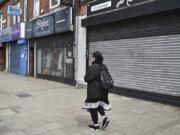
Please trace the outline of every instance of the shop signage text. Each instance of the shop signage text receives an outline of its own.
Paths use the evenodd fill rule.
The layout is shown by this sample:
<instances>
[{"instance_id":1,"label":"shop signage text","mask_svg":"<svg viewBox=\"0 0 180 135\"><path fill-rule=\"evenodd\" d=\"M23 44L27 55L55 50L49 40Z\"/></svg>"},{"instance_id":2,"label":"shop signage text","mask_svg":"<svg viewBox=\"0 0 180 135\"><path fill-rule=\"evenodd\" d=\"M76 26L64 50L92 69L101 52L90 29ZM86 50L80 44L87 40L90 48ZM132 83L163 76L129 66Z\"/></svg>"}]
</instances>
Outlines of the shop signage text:
<instances>
[{"instance_id":1,"label":"shop signage text","mask_svg":"<svg viewBox=\"0 0 180 135\"><path fill-rule=\"evenodd\" d=\"M70 7L63 9L50 15L39 18L31 22L27 22L25 25L25 37L29 39L30 38L34 37L38 37L50 35L54 33L58 33L62 32L71 31L73 30L72 23L72 8Z\"/></svg>"},{"instance_id":2,"label":"shop signage text","mask_svg":"<svg viewBox=\"0 0 180 135\"><path fill-rule=\"evenodd\" d=\"M45 20L41 19L43 20L37 20L37 24L36 22L37 27L37 31L46 29L49 25L49 20Z\"/></svg>"},{"instance_id":3,"label":"shop signage text","mask_svg":"<svg viewBox=\"0 0 180 135\"><path fill-rule=\"evenodd\" d=\"M33 36L36 37L47 35L54 33L54 19L53 15L49 15L51 16L45 16L47 17L40 18L34 21L33 26Z\"/></svg>"},{"instance_id":4,"label":"shop signage text","mask_svg":"<svg viewBox=\"0 0 180 135\"><path fill-rule=\"evenodd\" d=\"M119 0L116 5L117 9L118 8L125 3L128 7L129 6L131 5L131 2L135 1L133 0Z\"/></svg>"},{"instance_id":5,"label":"shop signage text","mask_svg":"<svg viewBox=\"0 0 180 135\"><path fill-rule=\"evenodd\" d=\"M155 1L156 0L97 0L99 1L90 2L88 5L88 15L91 15L100 13L113 10L118 9L124 8L128 7L135 6L142 4L144 4Z\"/></svg>"},{"instance_id":6,"label":"shop signage text","mask_svg":"<svg viewBox=\"0 0 180 135\"><path fill-rule=\"evenodd\" d=\"M156 1L154 0L118 0L118 2L116 4L116 8L126 7L135 5L144 4L146 3Z\"/></svg>"},{"instance_id":7,"label":"shop signage text","mask_svg":"<svg viewBox=\"0 0 180 135\"><path fill-rule=\"evenodd\" d=\"M110 7L111 7L112 3L111 1L107 1L107 2L102 3L91 7L91 10L92 12L104 9Z\"/></svg>"}]
</instances>

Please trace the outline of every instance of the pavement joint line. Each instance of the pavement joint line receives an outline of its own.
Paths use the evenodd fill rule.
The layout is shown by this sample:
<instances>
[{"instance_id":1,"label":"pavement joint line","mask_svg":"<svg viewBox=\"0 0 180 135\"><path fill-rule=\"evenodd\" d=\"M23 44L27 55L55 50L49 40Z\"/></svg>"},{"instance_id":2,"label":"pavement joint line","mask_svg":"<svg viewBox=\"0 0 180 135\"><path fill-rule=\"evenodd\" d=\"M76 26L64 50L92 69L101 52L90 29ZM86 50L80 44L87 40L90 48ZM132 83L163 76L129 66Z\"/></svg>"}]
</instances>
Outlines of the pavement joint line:
<instances>
[{"instance_id":1,"label":"pavement joint line","mask_svg":"<svg viewBox=\"0 0 180 135\"><path fill-rule=\"evenodd\" d=\"M33 79L28 83L25 82L24 79L19 79L15 77L8 79L12 76L5 78L0 74L0 82L2 78L3 85L0 84L0 89L2 89L6 92L7 91L11 96L4 94L0 96L0 108L6 108L9 110L0 110L0 135L60 135L66 134L70 135L74 134L81 135L89 135L95 133L89 131L88 125L91 121L89 114L85 112L81 109L86 95L86 89L76 90L76 87L60 84L59 86L56 82L52 83L48 81L44 82L38 81ZM137 100L130 97L124 98L124 96L110 93L110 101L114 109L108 113L111 120L111 123L104 133L102 132L96 134L103 135L151 135L170 134L169 131L172 131L171 135L179 135L180 113L180 108L174 108L174 106L170 107L164 104L163 105L155 104L150 101L146 101L139 99ZM20 98L16 96L16 94L27 93L32 95L32 98ZM11 85L9 85L9 81L13 81ZM101 116L99 122L101 124ZM15 87L17 84L18 88Z\"/></svg>"},{"instance_id":2,"label":"pavement joint line","mask_svg":"<svg viewBox=\"0 0 180 135\"><path fill-rule=\"evenodd\" d=\"M60 88L65 88L63 86L61 87L54 87L42 89L34 89L30 90L22 91L16 93L15 91L14 95L15 95L23 93L32 92L45 91L43 90L49 91L53 89ZM68 88L68 87L69 86L65 87ZM69 87L71 87L70 85Z\"/></svg>"}]
</instances>

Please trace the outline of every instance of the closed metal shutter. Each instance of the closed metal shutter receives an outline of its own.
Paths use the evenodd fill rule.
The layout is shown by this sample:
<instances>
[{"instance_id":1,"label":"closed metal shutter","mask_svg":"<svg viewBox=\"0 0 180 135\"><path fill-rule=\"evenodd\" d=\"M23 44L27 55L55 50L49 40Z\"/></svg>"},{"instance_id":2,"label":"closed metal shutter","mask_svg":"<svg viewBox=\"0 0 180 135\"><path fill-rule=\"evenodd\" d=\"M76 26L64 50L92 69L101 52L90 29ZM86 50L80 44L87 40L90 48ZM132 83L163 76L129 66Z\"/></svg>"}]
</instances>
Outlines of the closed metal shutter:
<instances>
[{"instance_id":1,"label":"closed metal shutter","mask_svg":"<svg viewBox=\"0 0 180 135\"><path fill-rule=\"evenodd\" d=\"M167 35L171 35L180 34L180 9L177 9L179 10L165 12L161 13L144 16L139 17L110 23L107 23L95 26L88 27L88 40L89 42L102 41L112 40L125 39L134 38L147 37L151 37Z\"/></svg>"},{"instance_id":2,"label":"closed metal shutter","mask_svg":"<svg viewBox=\"0 0 180 135\"><path fill-rule=\"evenodd\" d=\"M157 93L175 95L180 95L180 35L168 35L166 36L161 36L138 38L124 39L116 40L89 42L89 48L90 58L93 51L99 50L103 53L104 57L104 62L108 67L111 74L115 82L115 86L124 88L135 89L143 91L153 92Z\"/></svg>"},{"instance_id":3,"label":"closed metal shutter","mask_svg":"<svg viewBox=\"0 0 180 135\"><path fill-rule=\"evenodd\" d=\"M26 45L22 44L21 45L14 43L12 43L10 47L11 51L10 49L10 72L13 73L14 73L22 75L26 75L27 67L26 68L27 64L26 61L27 63Z\"/></svg>"},{"instance_id":4,"label":"closed metal shutter","mask_svg":"<svg viewBox=\"0 0 180 135\"><path fill-rule=\"evenodd\" d=\"M14 44L16 43L12 43L10 47L11 51L10 52L10 72L13 73L20 74L20 47L22 46L18 45Z\"/></svg>"},{"instance_id":5,"label":"closed metal shutter","mask_svg":"<svg viewBox=\"0 0 180 135\"><path fill-rule=\"evenodd\" d=\"M51 36L40 38L36 39L37 47L37 77L44 78L51 80L53 80L63 82L70 84L74 84L74 68L73 49L73 33L71 32L65 32L67 33L53 35Z\"/></svg>"}]
</instances>

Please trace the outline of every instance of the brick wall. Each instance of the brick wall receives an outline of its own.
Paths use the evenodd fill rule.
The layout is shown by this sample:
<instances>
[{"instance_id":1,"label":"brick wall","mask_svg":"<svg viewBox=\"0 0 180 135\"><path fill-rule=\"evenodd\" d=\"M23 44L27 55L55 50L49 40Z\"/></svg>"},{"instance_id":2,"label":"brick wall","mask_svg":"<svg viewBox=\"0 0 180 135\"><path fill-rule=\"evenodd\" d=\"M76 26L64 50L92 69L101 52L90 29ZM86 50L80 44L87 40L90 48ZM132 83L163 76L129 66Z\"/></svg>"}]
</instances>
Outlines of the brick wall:
<instances>
[{"instance_id":1,"label":"brick wall","mask_svg":"<svg viewBox=\"0 0 180 135\"><path fill-rule=\"evenodd\" d=\"M75 1L77 2L76 5L77 5L76 8L77 14L75 15L79 16L83 16L87 14L87 6L85 2L83 1L85 0L77 0L79 1Z\"/></svg>"},{"instance_id":2,"label":"brick wall","mask_svg":"<svg viewBox=\"0 0 180 135\"><path fill-rule=\"evenodd\" d=\"M20 3L22 11L21 19L20 19L22 23L24 20L24 0L14 0L16 1L14 2L11 0L7 0L9 1L6 1L1 4L0 5L0 10L4 11L3 12L3 15L4 19L8 20L7 19L7 7L8 5L12 5L18 2L19 1L20 1ZM40 0L40 15L43 15L48 13L53 10L55 9L50 10L49 7L49 0ZM33 1L35 0L27 0L28 11L27 12L27 21L28 21L32 20L33 16ZM81 3L80 4L78 0L77 3L79 5L77 11L77 15L83 16L82 15L86 14L86 5ZM11 15L11 20L14 20L13 19L13 18ZM12 21L11 21L11 25L12 25Z\"/></svg>"},{"instance_id":3,"label":"brick wall","mask_svg":"<svg viewBox=\"0 0 180 135\"><path fill-rule=\"evenodd\" d=\"M9 1L4 2L0 4L0 10L1 10L3 14L2 13L3 17L3 20L6 20L6 24L5 22L3 26L6 27L7 27L7 17L8 17L7 13L7 9L8 5L14 4L13 3L13 2L9 0Z\"/></svg>"},{"instance_id":4,"label":"brick wall","mask_svg":"<svg viewBox=\"0 0 180 135\"><path fill-rule=\"evenodd\" d=\"M27 16L28 20L31 20L33 17L33 0L28 0L27 4L28 8L28 18Z\"/></svg>"},{"instance_id":5,"label":"brick wall","mask_svg":"<svg viewBox=\"0 0 180 135\"><path fill-rule=\"evenodd\" d=\"M19 0L11 1L13 0L10 0L6 1L0 4L0 9L3 13L3 20L6 20L6 24L5 22L4 27L7 27L7 21L9 15L10 20L10 25L14 24L13 23L13 17L14 16L10 15L7 14L7 9L8 5L13 5L20 1L20 5L22 10L22 14L20 18L21 22L25 21L24 20L24 0Z\"/></svg>"},{"instance_id":6,"label":"brick wall","mask_svg":"<svg viewBox=\"0 0 180 135\"><path fill-rule=\"evenodd\" d=\"M40 14L42 15L48 13L49 13L49 0L41 0L40 3Z\"/></svg>"},{"instance_id":7,"label":"brick wall","mask_svg":"<svg viewBox=\"0 0 180 135\"><path fill-rule=\"evenodd\" d=\"M49 0L40 0L40 10L39 8L40 15L42 15L48 13L49 13ZM33 16L33 0L28 0L28 20L32 20Z\"/></svg>"}]
</instances>

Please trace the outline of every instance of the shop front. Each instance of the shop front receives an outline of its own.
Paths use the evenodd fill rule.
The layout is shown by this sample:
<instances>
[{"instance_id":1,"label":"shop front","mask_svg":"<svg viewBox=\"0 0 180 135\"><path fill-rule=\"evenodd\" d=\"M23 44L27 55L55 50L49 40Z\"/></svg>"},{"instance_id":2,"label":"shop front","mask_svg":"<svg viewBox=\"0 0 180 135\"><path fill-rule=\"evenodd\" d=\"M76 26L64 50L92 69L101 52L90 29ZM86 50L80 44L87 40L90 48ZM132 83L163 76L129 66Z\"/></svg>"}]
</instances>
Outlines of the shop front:
<instances>
[{"instance_id":1,"label":"shop front","mask_svg":"<svg viewBox=\"0 0 180 135\"><path fill-rule=\"evenodd\" d=\"M24 38L24 35L23 34L25 29L24 28L24 23L20 23L22 24L17 24L13 25L11 30L12 40L10 44L10 71L11 73L15 73L21 75L27 75L27 42Z\"/></svg>"},{"instance_id":2,"label":"shop front","mask_svg":"<svg viewBox=\"0 0 180 135\"><path fill-rule=\"evenodd\" d=\"M4 47L2 43L0 43L0 71L4 71L6 67L6 50L5 45Z\"/></svg>"},{"instance_id":3,"label":"shop front","mask_svg":"<svg viewBox=\"0 0 180 135\"><path fill-rule=\"evenodd\" d=\"M32 43L35 47L34 51L35 53L34 58L35 68L34 70L37 77L52 80L66 83L70 84L74 84L74 65L73 46L73 42L72 21L72 10L71 8L67 8L53 14L46 16L37 19L32 22L32 37L30 40L30 47Z\"/></svg>"},{"instance_id":4,"label":"shop front","mask_svg":"<svg viewBox=\"0 0 180 135\"><path fill-rule=\"evenodd\" d=\"M7 47L9 47L9 43L10 43L12 39L11 32L11 27L7 27L7 28L1 30L0 33L0 70L2 71L7 70L9 69L8 54L10 52L6 51L10 48Z\"/></svg>"},{"instance_id":5,"label":"shop front","mask_svg":"<svg viewBox=\"0 0 180 135\"><path fill-rule=\"evenodd\" d=\"M5 56L6 58L6 54L4 53L6 53L6 49L5 46L3 46L2 42L1 44L2 40L2 36L1 38L2 33L0 30L0 71L4 71L5 69L6 63L5 59L6 60Z\"/></svg>"},{"instance_id":6,"label":"shop front","mask_svg":"<svg viewBox=\"0 0 180 135\"><path fill-rule=\"evenodd\" d=\"M92 52L98 50L102 52L104 56L104 61L107 65L115 83L115 88L111 91L118 93L147 99L180 105L180 60L179 62L180 52L180 1L176 0L172 2L167 0L140 0L134 1L104 0L98 0L100 1L95 1L88 4L88 17L82 21L83 26L87 27L88 45L88 55L87 59L92 59Z\"/></svg>"},{"instance_id":7,"label":"shop front","mask_svg":"<svg viewBox=\"0 0 180 135\"><path fill-rule=\"evenodd\" d=\"M64 82L72 84L73 82L74 77L73 66L74 61L73 58L73 53L72 42L72 37L71 33L66 33L68 34L61 35L57 35L49 36L45 38L40 38L36 40L37 54L37 77L44 78L57 81ZM63 40L61 39L62 37L63 39Z\"/></svg>"}]
</instances>

